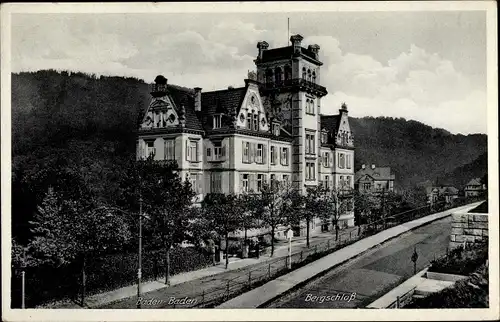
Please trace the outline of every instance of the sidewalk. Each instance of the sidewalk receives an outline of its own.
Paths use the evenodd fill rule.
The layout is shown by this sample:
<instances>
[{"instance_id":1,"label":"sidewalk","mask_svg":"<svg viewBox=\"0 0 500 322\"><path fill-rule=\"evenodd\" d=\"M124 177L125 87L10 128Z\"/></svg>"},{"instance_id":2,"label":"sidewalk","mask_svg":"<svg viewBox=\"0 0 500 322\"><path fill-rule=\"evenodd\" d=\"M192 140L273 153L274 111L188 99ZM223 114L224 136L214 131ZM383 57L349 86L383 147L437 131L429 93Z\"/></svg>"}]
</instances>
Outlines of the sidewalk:
<instances>
[{"instance_id":1,"label":"sidewalk","mask_svg":"<svg viewBox=\"0 0 500 322\"><path fill-rule=\"evenodd\" d=\"M266 254L262 255L258 258L247 258L245 259L230 257L228 269L225 269L225 260L222 260L219 264L198 270L177 274L170 277L170 287L176 285L201 279L206 277L213 276L230 272L245 268L249 266L268 261L284 256L288 255L288 242L281 241L275 244L274 255L270 258L270 245L266 251ZM137 296L137 283L129 286L124 287L111 291L97 294L86 297L85 302L87 308L94 308L124 299ZM164 282L164 278L156 280L145 281L141 284L142 294L169 287ZM71 301L58 301L58 302L46 304L38 308L80 308L80 305ZM326 233L320 233L310 237L310 245L313 246L322 242L335 236L333 231ZM292 238L292 250L295 252L306 247L306 236ZM358 227L352 227L352 228L341 230L340 233L346 234Z\"/></svg>"},{"instance_id":2,"label":"sidewalk","mask_svg":"<svg viewBox=\"0 0 500 322\"><path fill-rule=\"evenodd\" d=\"M481 202L477 202L472 204L451 209L414 220L388 229L366 238L362 239L335 252L267 283L261 286L247 292L220 305L216 308L256 308L276 298L282 294L310 280L321 273L347 261L384 242L411 230L436 220L444 218L457 211L473 209Z\"/></svg>"}]
</instances>

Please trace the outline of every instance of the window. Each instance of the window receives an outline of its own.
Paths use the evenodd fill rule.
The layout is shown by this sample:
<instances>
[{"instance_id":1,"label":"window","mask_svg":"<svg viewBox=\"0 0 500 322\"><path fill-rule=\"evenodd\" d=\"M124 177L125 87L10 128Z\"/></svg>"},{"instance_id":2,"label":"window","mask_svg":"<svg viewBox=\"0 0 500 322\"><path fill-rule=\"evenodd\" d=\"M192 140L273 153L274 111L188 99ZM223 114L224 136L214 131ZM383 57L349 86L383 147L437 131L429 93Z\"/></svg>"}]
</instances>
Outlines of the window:
<instances>
[{"instance_id":1,"label":"window","mask_svg":"<svg viewBox=\"0 0 500 322\"><path fill-rule=\"evenodd\" d=\"M339 186L341 189L344 185L344 176L340 176L339 179Z\"/></svg>"},{"instance_id":2,"label":"window","mask_svg":"<svg viewBox=\"0 0 500 322\"><path fill-rule=\"evenodd\" d=\"M284 77L285 81L288 80L290 80L292 77L292 70L290 66L288 65L286 65L284 69L285 73L284 71Z\"/></svg>"},{"instance_id":3,"label":"window","mask_svg":"<svg viewBox=\"0 0 500 322\"><path fill-rule=\"evenodd\" d=\"M349 189L351 188L351 176L347 176L346 178L347 180L347 184L346 184Z\"/></svg>"},{"instance_id":4,"label":"window","mask_svg":"<svg viewBox=\"0 0 500 322\"><path fill-rule=\"evenodd\" d=\"M363 185L363 189L366 190L371 190L371 183L364 183Z\"/></svg>"},{"instance_id":5,"label":"window","mask_svg":"<svg viewBox=\"0 0 500 322\"><path fill-rule=\"evenodd\" d=\"M281 84L282 80L282 71L280 67L276 67L275 72L275 80L276 84Z\"/></svg>"},{"instance_id":6,"label":"window","mask_svg":"<svg viewBox=\"0 0 500 322\"><path fill-rule=\"evenodd\" d=\"M312 99L307 99L306 102L306 113L309 114L314 114L314 100Z\"/></svg>"},{"instance_id":7,"label":"window","mask_svg":"<svg viewBox=\"0 0 500 322\"><path fill-rule=\"evenodd\" d=\"M165 140L165 154L164 156L165 160L175 160L175 140Z\"/></svg>"},{"instance_id":8,"label":"window","mask_svg":"<svg viewBox=\"0 0 500 322\"><path fill-rule=\"evenodd\" d=\"M257 131L259 128L258 116L259 115L255 114L253 116L253 130Z\"/></svg>"},{"instance_id":9,"label":"window","mask_svg":"<svg viewBox=\"0 0 500 322\"><path fill-rule=\"evenodd\" d=\"M213 159L215 160L219 160L223 157L225 156L225 149L221 142L220 141L218 142L214 142L214 148Z\"/></svg>"},{"instance_id":10,"label":"window","mask_svg":"<svg viewBox=\"0 0 500 322\"><path fill-rule=\"evenodd\" d=\"M275 123L273 123L272 128L273 135L278 136L280 135L280 128L279 124Z\"/></svg>"},{"instance_id":11,"label":"window","mask_svg":"<svg viewBox=\"0 0 500 322\"><path fill-rule=\"evenodd\" d=\"M345 167L345 155L342 153L338 153L338 161L339 165L337 166L341 169L344 169Z\"/></svg>"},{"instance_id":12,"label":"window","mask_svg":"<svg viewBox=\"0 0 500 322\"><path fill-rule=\"evenodd\" d=\"M346 167L347 169L351 169L351 156L352 155L348 154L346 156Z\"/></svg>"},{"instance_id":13,"label":"window","mask_svg":"<svg viewBox=\"0 0 500 322\"><path fill-rule=\"evenodd\" d=\"M302 76L303 80L306 80L307 78L306 68L304 67L303 66L302 72Z\"/></svg>"},{"instance_id":14,"label":"window","mask_svg":"<svg viewBox=\"0 0 500 322\"><path fill-rule=\"evenodd\" d=\"M313 70L312 75L312 82L315 83L316 83L316 74Z\"/></svg>"},{"instance_id":15,"label":"window","mask_svg":"<svg viewBox=\"0 0 500 322\"><path fill-rule=\"evenodd\" d=\"M257 153L255 162L258 163L263 163L263 155L264 145L262 144L257 144Z\"/></svg>"},{"instance_id":16,"label":"window","mask_svg":"<svg viewBox=\"0 0 500 322\"><path fill-rule=\"evenodd\" d=\"M269 70L266 70L266 83L271 84L273 81L273 73L271 69L267 69Z\"/></svg>"},{"instance_id":17,"label":"window","mask_svg":"<svg viewBox=\"0 0 500 322\"><path fill-rule=\"evenodd\" d=\"M284 173L282 177L284 182L287 183L289 182L289 175L285 174Z\"/></svg>"},{"instance_id":18,"label":"window","mask_svg":"<svg viewBox=\"0 0 500 322\"><path fill-rule=\"evenodd\" d=\"M382 186L379 182L377 185L377 190L381 190L382 188Z\"/></svg>"},{"instance_id":19,"label":"window","mask_svg":"<svg viewBox=\"0 0 500 322\"><path fill-rule=\"evenodd\" d=\"M261 191L263 187L263 176L265 175L261 174L258 174L257 177L257 191Z\"/></svg>"},{"instance_id":20,"label":"window","mask_svg":"<svg viewBox=\"0 0 500 322\"><path fill-rule=\"evenodd\" d=\"M207 158L207 159L211 159L211 148L207 148L206 152Z\"/></svg>"},{"instance_id":21,"label":"window","mask_svg":"<svg viewBox=\"0 0 500 322\"><path fill-rule=\"evenodd\" d=\"M220 128L221 126L221 117L222 119L221 115L214 115L213 118L213 128L216 129Z\"/></svg>"},{"instance_id":22,"label":"window","mask_svg":"<svg viewBox=\"0 0 500 322\"><path fill-rule=\"evenodd\" d=\"M306 180L314 180L315 178L315 163L311 162L306 162Z\"/></svg>"},{"instance_id":23,"label":"window","mask_svg":"<svg viewBox=\"0 0 500 322\"><path fill-rule=\"evenodd\" d=\"M311 74L311 70L309 69L308 68L307 75L307 80L310 81L312 80Z\"/></svg>"},{"instance_id":24,"label":"window","mask_svg":"<svg viewBox=\"0 0 500 322\"><path fill-rule=\"evenodd\" d=\"M188 179L191 185L191 189L197 194L201 194L202 192L201 187L201 183L202 179L201 174L194 173L190 173Z\"/></svg>"},{"instance_id":25,"label":"window","mask_svg":"<svg viewBox=\"0 0 500 322\"><path fill-rule=\"evenodd\" d=\"M252 115L253 114L249 113L247 115L247 127L248 129L252 129Z\"/></svg>"},{"instance_id":26,"label":"window","mask_svg":"<svg viewBox=\"0 0 500 322\"><path fill-rule=\"evenodd\" d=\"M324 144L328 143L327 142L328 137L327 136L327 132L323 131L321 134L321 142Z\"/></svg>"},{"instance_id":27,"label":"window","mask_svg":"<svg viewBox=\"0 0 500 322\"><path fill-rule=\"evenodd\" d=\"M222 173L220 172L212 172L211 175L211 192L214 193L222 193Z\"/></svg>"},{"instance_id":28,"label":"window","mask_svg":"<svg viewBox=\"0 0 500 322\"><path fill-rule=\"evenodd\" d=\"M285 147L283 147L281 153L281 165L287 166L288 165L288 161L289 155L288 157L289 152L288 151L289 149Z\"/></svg>"},{"instance_id":29,"label":"window","mask_svg":"<svg viewBox=\"0 0 500 322\"><path fill-rule=\"evenodd\" d=\"M242 177L242 191L247 192L249 191L249 175L247 174L243 174Z\"/></svg>"},{"instance_id":30,"label":"window","mask_svg":"<svg viewBox=\"0 0 500 322\"><path fill-rule=\"evenodd\" d=\"M329 154L328 152L324 152L323 155L323 163L324 167L329 167Z\"/></svg>"},{"instance_id":31,"label":"window","mask_svg":"<svg viewBox=\"0 0 500 322\"><path fill-rule=\"evenodd\" d=\"M243 142L243 158L242 162L245 163L250 163L250 143L248 142Z\"/></svg>"},{"instance_id":32,"label":"window","mask_svg":"<svg viewBox=\"0 0 500 322\"><path fill-rule=\"evenodd\" d=\"M306 140L305 153L308 154L315 154L315 146L314 135L312 134L307 134L306 132Z\"/></svg>"},{"instance_id":33,"label":"window","mask_svg":"<svg viewBox=\"0 0 500 322\"><path fill-rule=\"evenodd\" d=\"M324 187L327 189L329 189L329 176L325 176L324 179Z\"/></svg>"},{"instance_id":34,"label":"window","mask_svg":"<svg viewBox=\"0 0 500 322\"><path fill-rule=\"evenodd\" d=\"M194 141L190 140L186 142L187 146L187 152L186 157L188 161L195 162L199 161L198 156L198 141Z\"/></svg>"},{"instance_id":35,"label":"window","mask_svg":"<svg viewBox=\"0 0 500 322\"><path fill-rule=\"evenodd\" d=\"M270 161L272 165L276 164L277 155L275 146L271 146L270 149L271 160Z\"/></svg>"},{"instance_id":36,"label":"window","mask_svg":"<svg viewBox=\"0 0 500 322\"><path fill-rule=\"evenodd\" d=\"M276 183L276 176L275 174L271 174L270 177L270 183L272 186L273 188Z\"/></svg>"},{"instance_id":37,"label":"window","mask_svg":"<svg viewBox=\"0 0 500 322\"><path fill-rule=\"evenodd\" d=\"M154 146L154 141L148 141L147 144L147 157L152 156L154 159L154 157L156 154L156 150Z\"/></svg>"}]
</instances>

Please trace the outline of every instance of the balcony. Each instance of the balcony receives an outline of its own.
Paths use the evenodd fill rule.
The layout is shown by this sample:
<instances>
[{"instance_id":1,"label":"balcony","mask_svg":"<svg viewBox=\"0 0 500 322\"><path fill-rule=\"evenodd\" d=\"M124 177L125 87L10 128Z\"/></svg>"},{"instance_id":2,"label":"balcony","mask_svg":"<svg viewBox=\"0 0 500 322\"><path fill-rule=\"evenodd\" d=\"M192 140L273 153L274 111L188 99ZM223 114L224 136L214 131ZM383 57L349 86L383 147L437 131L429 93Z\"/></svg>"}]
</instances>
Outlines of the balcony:
<instances>
[{"instance_id":1,"label":"balcony","mask_svg":"<svg viewBox=\"0 0 500 322\"><path fill-rule=\"evenodd\" d=\"M301 90L311 92L319 96L324 96L328 94L326 88L313 82L301 78L291 79L271 82L267 82L262 85L262 91L283 90L287 90L298 87Z\"/></svg>"}]
</instances>

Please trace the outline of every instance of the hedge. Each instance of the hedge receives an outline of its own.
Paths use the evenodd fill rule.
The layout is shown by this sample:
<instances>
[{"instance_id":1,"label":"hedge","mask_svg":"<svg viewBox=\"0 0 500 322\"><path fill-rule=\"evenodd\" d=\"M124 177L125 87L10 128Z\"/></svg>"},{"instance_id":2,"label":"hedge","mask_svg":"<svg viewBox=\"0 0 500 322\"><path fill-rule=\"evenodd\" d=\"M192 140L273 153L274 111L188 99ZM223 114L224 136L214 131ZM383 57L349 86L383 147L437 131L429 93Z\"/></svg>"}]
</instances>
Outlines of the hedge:
<instances>
[{"instance_id":1,"label":"hedge","mask_svg":"<svg viewBox=\"0 0 500 322\"><path fill-rule=\"evenodd\" d=\"M77 300L81 293L81 263L75 262L70 265L58 267L46 266L26 269L25 296L26 308L34 307L49 302L65 299ZM89 295L111 290L136 283L137 279L137 267L138 257L137 253L119 253L96 258L88 259L86 263L86 294ZM178 248L172 249L170 259L170 271L171 275L203 268L212 265L211 255L200 249L192 247L184 248ZM164 250L144 250L142 258L142 281L157 278L164 278L165 273L164 269ZM20 307L21 291L21 281L19 271L12 269L12 307Z\"/></svg>"}]
</instances>

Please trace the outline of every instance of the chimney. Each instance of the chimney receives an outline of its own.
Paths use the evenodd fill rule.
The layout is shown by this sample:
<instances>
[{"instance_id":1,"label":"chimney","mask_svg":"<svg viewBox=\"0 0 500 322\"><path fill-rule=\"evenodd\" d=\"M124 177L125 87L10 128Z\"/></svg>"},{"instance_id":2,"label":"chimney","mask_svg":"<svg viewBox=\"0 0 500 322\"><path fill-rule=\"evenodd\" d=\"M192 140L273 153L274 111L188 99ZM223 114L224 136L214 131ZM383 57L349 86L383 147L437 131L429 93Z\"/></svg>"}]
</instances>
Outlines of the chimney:
<instances>
[{"instance_id":1,"label":"chimney","mask_svg":"<svg viewBox=\"0 0 500 322\"><path fill-rule=\"evenodd\" d=\"M194 88L195 94L195 110L196 112L200 112L201 110L201 94L202 88L198 87L196 87Z\"/></svg>"},{"instance_id":2,"label":"chimney","mask_svg":"<svg viewBox=\"0 0 500 322\"><path fill-rule=\"evenodd\" d=\"M366 166L365 164L362 164L362 168L363 170L367 167Z\"/></svg>"},{"instance_id":3,"label":"chimney","mask_svg":"<svg viewBox=\"0 0 500 322\"><path fill-rule=\"evenodd\" d=\"M313 44L308 46L308 50L310 50L314 55L316 60L317 59L318 59L319 52L320 48L320 46L316 44Z\"/></svg>"},{"instance_id":4,"label":"chimney","mask_svg":"<svg viewBox=\"0 0 500 322\"><path fill-rule=\"evenodd\" d=\"M261 60L263 56L263 52L269 48L269 44L265 41L262 41L257 43L257 47L259 51L258 52L258 59Z\"/></svg>"},{"instance_id":5,"label":"chimney","mask_svg":"<svg viewBox=\"0 0 500 322\"><path fill-rule=\"evenodd\" d=\"M290 40L292 44L294 53L299 54L300 54L301 50L301 42L303 39L304 38L300 35L298 34L296 35L292 35L290 38Z\"/></svg>"},{"instance_id":6,"label":"chimney","mask_svg":"<svg viewBox=\"0 0 500 322\"><path fill-rule=\"evenodd\" d=\"M375 164L372 164L371 167L373 169L377 168L376 167Z\"/></svg>"}]
</instances>

